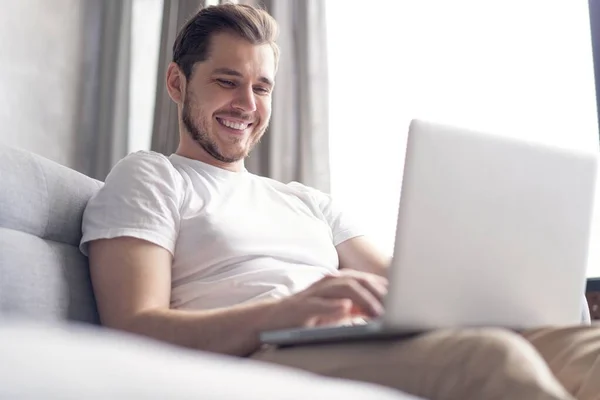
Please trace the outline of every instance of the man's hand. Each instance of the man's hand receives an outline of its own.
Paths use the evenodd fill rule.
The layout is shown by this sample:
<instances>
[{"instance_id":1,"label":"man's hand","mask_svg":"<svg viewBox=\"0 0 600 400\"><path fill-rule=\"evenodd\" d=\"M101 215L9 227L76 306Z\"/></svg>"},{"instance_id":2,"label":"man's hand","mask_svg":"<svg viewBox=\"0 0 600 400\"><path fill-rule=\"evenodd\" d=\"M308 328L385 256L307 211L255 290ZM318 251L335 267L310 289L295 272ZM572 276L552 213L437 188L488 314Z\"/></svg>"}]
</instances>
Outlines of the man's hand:
<instances>
[{"instance_id":1,"label":"man's hand","mask_svg":"<svg viewBox=\"0 0 600 400\"><path fill-rule=\"evenodd\" d=\"M383 314L382 298L387 292L387 280L380 276L365 272L350 270L341 270L339 274L325 277L315 283L306 289L282 300L278 308L279 315L275 316L280 324L287 327L298 326L313 326L340 322L358 316L363 316L367 318L374 318Z\"/></svg>"}]
</instances>

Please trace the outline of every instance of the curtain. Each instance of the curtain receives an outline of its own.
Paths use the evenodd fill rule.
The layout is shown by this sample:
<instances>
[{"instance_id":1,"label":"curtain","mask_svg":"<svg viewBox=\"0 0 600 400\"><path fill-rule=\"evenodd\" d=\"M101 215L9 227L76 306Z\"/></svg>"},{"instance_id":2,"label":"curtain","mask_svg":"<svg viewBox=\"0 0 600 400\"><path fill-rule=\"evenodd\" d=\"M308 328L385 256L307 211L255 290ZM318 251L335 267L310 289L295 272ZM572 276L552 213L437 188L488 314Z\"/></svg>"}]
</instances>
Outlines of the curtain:
<instances>
[{"instance_id":1,"label":"curtain","mask_svg":"<svg viewBox=\"0 0 600 400\"><path fill-rule=\"evenodd\" d=\"M248 158L246 165L251 172L285 182L294 180L329 193L330 187L328 114L328 82L324 0L268 0L263 2L264 6L278 22L280 29L279 45L282 50L273 98L273 108L270 126L264 137Z\"/></svg>"},{"instance_id":2,"label":"curtain","mask_svg":"<svg viewBox=\"0 0 600 400\"><path fill-rule=\"evenodd\" d=\"M80 86L80 101L78 128L79 132L76 148L75 162L79 171L96 179L103 180L115 163L127 154L130 51L130 45L132 10L132 0L103 2L95 1L85 1L83 24L83 69Z\"/></svg>"},{"instance_id":3,"label":"curtain","mask_svg":"<svg viewBox=\"0 0 600 400\"><path fill-rule=\"evenodd\" d=\"M176 151L179 142L177 106L169 97L166 87L166 69L172 58L172 47L179 30L191 16L208 3L202 0L164 0L163 11L163 20L161 32L161 40L159 54L159 62L157 74L157 89L152 138L151 143L151 150L169 155Z\"/></svg>"},{"instance_id":4,"label":"curtain","mask_svg":"<svg viewBox=\"0 0 600 400\"><path fill-rule=\"evenodd\" d=\"M329 175L328 90L324 0L269 0L265 1L241 0L237 2L263 6L278 22L280 30L279 45L282 50L273 98L273 108L270 126L260 143L254 149L246 161L246 167L251 172L285 182L294 180L327 192L330 188ZM165 87L165 75L166 67L171 59L171 50L177 31L198 8L218 1L201 1L165 0L157 91L157 98L152 145L152 150L168 155L176 150L178 142L177 108L168 96Z\"/></svg>"}]
</instances>

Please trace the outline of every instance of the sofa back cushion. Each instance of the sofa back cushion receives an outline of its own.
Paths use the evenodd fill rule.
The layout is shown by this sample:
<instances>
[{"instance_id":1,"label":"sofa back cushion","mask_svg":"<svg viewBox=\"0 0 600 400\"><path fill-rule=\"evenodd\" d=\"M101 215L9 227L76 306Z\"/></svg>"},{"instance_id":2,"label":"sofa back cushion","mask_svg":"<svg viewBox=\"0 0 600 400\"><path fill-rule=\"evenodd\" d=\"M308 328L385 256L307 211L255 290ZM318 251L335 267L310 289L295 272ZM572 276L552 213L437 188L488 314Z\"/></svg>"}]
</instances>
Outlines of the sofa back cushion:
<instances>
[{"instance_id":1,"label":"sofa back cushion","mask_svg":"<svg viewBox=\"0 0 600 400\"><path fill-rule=\"evenodd\" d=\"M89 275L88 259L79 251L78 246L81 235L81 221L83 212L89 198L101 187L102 183L47 159L23 150L6 146L0 146L0 313L11 314L38 319L66 319L94 323L99 321Z\"/></svg>"}]
</instances>

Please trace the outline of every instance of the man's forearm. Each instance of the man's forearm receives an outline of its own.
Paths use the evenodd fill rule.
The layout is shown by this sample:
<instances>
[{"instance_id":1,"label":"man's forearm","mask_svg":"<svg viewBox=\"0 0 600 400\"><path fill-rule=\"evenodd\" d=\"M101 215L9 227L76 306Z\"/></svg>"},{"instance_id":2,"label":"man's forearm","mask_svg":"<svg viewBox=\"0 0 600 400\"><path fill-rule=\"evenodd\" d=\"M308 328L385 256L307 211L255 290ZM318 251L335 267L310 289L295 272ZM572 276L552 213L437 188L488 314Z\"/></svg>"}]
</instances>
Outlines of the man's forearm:
<instances>
[{"instance_id":1,"label":"man's forearm","mask_svg":"<svg viewBox=\"0 0 600 400\"><path fill-rule=\"evenodd\" d=\"M388 268L391 263L391 257L386 255L378 249L364 236L359 236L341 243L336 246L339 258L339 265L340 269L350 269L375 274L386 277L388 273Z\"/></svg>"},{"instance_id":2,"label":"man's forearm","mask_svg":"<svg viewBox=\"0 0 600 400\"><path fill-rule=\"evenodd\" d=\"M141 313L132 319L126 330L175 344L196 349L239 356L245 356L256 350L260 345L259 336L261 331L267 329L278 329L280 324L273 317L277 303L273 301L262 302L220 309L197 311L163 309L149 310Z\"/></svg>"}]
</instances>

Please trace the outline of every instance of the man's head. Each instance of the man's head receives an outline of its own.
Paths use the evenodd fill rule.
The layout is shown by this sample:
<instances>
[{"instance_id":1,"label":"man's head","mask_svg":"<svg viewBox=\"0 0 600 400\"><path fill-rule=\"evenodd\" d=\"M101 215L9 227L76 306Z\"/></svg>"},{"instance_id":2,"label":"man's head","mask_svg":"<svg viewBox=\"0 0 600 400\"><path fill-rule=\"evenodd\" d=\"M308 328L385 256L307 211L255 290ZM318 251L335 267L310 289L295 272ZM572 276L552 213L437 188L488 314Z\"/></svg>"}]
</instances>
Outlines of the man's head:
<instances>
[{"instance_id":1,"label":"man's head","mask_svg":"<svg viewBox=\"0 0 600 400\"><path fill-rule=\"evenodd\" d=\"M205 8L198 12L180 31L173 46L173 61L167 70L167 86L170 96L179 106L181 140L177 153L228 169L237 170L241 167L242 161L265 132L271 115L271 97L279 54L278 48L275 42L278 31L276 21L264 11L245 5L224 4Z\"/></svg>"}]
</instances>

